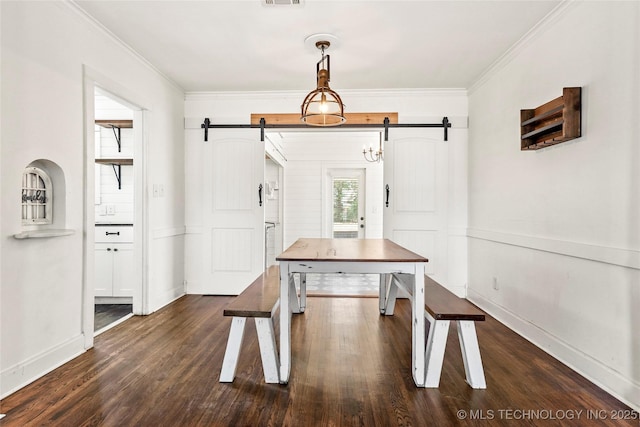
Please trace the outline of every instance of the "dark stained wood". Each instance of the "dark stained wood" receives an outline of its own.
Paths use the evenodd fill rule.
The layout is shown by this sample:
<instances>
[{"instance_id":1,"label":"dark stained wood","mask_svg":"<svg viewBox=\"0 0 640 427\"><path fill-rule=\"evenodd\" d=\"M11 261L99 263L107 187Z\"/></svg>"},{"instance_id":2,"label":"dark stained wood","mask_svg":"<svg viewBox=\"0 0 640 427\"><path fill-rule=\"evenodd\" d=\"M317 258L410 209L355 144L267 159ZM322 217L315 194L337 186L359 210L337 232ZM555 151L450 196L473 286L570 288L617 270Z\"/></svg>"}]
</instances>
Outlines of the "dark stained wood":
<instances>
[{"instance_id":1,"label":"dark stained wood","mask_svg":"<svg viewBox=\"0 0 640 427\"><path fill-rule=\"evenodd\" d=\"M388 239L337 239L315 238L300 238L275 259L282 261L325 261L396 262L427 262L427 259L400 246Z\"/></svg>"},{"instance_id":2,"label":"dark stained wood","mask_svg":"<svg viewBox=\"0 0 640 427\"><path fill-rule=\"evenodd\" d=\"M275 311L279 299L280 285L279 267L275 265L271 266L262 274L247 288L230 303L224 310L224 316L253 317L270 318Z\"/></svg>"},{"instance_id":3,"label":"dark stained wood","mask_svg":"<svg viewBox=\"0 0 640 427\"><path fill-rule=\"evenodd\" d=\"M377 124L382 126L386 117L388 117L390 124L398 124L398 112L383 112L381 113L345 113L346 123L349 124ZM297 125L301 124L301 115L296 113L286 113L264 114L255 113L251 115L251 125L260 125L260 119L264 118L267 125Z\"/></svg>"},{"instance_id":4,"label":"dark stained wood","mask_svg":"<svg viewBox=\"0 0 640 427\"><path fill-rule=\"evenodd\" d=\"M425 308L434 319L439 320L460 320L481 321L485 321L485 314L466 299L460 298L445 288L425 274Z\"/></svg>"},{"instance_id":5,"label":"dark stained wood","mask_svg":"<svg viewBox=\"0 0 640 427\"><path fill-rule=\"evenodd\" d=\"M581 87L564 87L563 95L548 102L534 109L521 109L521 150L535 150L577 138L581 136Z\"/></svg>"},{"instance_id":6,"label":"dark stained wood","mask_svg":"<svg viewBox=\"0 0 640 427\"><path fill-rule=\"evenodd\" d=\"M148 316L136 316L98 336L94 348L19 391L0 401L0 412L8 414L1 422L1 426L293 426L576 426L638 426L638 420L587 419L586 411L631 411L628 407L489 316L477 325L488 389L473 390L464 382L465 374L455 327L450 329L439 389L416 389L411 376L411 310L409 300L398 299L394 316L379 316L378 301L370 298L314 298L303 315L294 315L292 323L292 355L295 366L288 386L264 383L255 328L247 328L235 380L231 383L218 383L231 317L223 317L223 309L234 297L188 295ZM579 417L564 420L514 419L514 411L547 411L552 414L583 411Z\"/></svg>"}]
</instances>

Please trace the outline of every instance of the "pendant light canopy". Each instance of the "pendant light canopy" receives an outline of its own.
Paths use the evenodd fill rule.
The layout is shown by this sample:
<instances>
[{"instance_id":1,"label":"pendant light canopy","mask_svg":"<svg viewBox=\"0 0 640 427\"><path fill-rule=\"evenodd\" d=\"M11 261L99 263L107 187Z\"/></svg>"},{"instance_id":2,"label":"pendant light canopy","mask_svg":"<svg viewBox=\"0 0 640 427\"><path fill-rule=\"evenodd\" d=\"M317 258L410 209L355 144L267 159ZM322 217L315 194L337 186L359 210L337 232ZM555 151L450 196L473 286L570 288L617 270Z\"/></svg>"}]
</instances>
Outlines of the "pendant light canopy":
<instances>
[{"instance_id":1,"label":"pendant light canopy","mask_svg":"<svg viewBox=\"0 0 640 427\"><path fill-rule=\"evenodd\" d=\"M344 115L344 105L339 95L329 87L330 75L330 59L329 55L325 55L325 51L330 45L330 41L317 41L315 44L317 48L321 50L322 58L317 64L316 68L317 80L317 88L309 93L305 98L301 107L301 121L306 124L313 126L335 126L340 125L346 122Z\"/></svg>"}]
</instances>

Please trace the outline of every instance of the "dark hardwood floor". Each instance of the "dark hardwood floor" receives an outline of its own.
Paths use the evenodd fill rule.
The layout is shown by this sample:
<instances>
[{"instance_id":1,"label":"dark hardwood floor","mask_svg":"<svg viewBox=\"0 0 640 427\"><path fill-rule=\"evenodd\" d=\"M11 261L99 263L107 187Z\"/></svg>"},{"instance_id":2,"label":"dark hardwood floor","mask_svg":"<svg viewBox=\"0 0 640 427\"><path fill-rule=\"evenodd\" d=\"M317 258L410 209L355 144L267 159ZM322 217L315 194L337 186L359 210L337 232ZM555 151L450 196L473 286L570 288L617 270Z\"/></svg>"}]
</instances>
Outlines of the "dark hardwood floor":
<instances>
[{"instance_id":1,"label":"dark hardwood floor","mask_svg":"<svg viewBox=\"0 0 640 427\"><path fill-rule=\"evenodd\" d=\"M473 390L466 384L455 327L451 326L440 389L419 389L414 386L410 372L410 307L407 300L399 300L393 317L379 316L376 298L310 298L304 315L294 315L292 327L292 371L289 386L264 384L255 329L248 321L243 350L234 383L222 384L218 380L231 319L222 315L224 306L231 301L231 297L208 297L189 295L149 316L136 316L98 336L91 350L0 402L0 412L8 414L1 422L2 426L278 426L337 426L560 425L564 426L619 425L638 426L637 413L491 318L478 324L478 334L487 380L487 390ZM629 410L628 420L613 420L613 414L624 415Z\"/></svg>"}]
</instances>

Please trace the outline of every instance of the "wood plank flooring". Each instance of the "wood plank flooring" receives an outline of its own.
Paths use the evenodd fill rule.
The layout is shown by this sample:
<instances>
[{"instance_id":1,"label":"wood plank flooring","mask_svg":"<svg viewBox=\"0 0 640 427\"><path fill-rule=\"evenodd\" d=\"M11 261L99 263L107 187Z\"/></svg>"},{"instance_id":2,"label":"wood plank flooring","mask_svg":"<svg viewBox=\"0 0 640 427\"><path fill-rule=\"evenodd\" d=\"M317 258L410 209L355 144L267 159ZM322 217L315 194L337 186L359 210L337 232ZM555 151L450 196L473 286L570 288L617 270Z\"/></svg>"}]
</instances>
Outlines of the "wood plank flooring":
<instances>
[{"instance_id":1,"label":"wood plank flooring","mask_svg":"<svg viewBox=\"0 0 640 427\"><path fill-rule=\"evenodd\" d=\"M633 414L629 408L490 317L477 325L488 389L475 391L464 382L464 370L455 328L451 327L440 389L419 389L414 386L410 371L411 350L410 307L407 300L399 300L393 317L379 316L376 298L312 298L304 315L294 315L292 325L292 370L289 386L264 384L255 328L248 324L235 382L226 384L218 381L231 319L221 313L232 298L188 295L149 316L132 318L97 337L93 349L0 402L0 412L7 414L0 426L354 426L544 425L585 426L591 425L639 426L637 419L611 420L612 410L626 410Z\"/></svg>"}]
</instances>

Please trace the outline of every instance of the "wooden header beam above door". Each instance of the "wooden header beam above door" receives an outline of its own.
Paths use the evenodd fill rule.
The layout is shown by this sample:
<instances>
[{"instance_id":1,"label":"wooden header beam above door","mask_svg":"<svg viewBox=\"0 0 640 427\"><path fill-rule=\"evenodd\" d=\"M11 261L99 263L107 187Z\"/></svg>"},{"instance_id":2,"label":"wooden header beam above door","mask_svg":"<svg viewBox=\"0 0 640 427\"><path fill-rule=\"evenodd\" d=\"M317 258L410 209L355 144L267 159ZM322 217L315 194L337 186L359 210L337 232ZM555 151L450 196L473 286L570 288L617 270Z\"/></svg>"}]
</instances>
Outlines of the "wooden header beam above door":
<instances>
[{"instance_id":1,"label":"wooden header beam above door","mask_svg":"<svg viewBox=\"0 0 640 427\"><path fill-rule=\"evenodd\" d=\"M377 125L382 126L386 117L389 119L389 124L398 124L398 113L386 112L388 113L345 113L346 125ZM305 126L301 123L300 114L292 113L270 114L251 114L251 124L259 126L262 118L270 125L274 126L283 125L302 125L305 127L312 127L310 126Z\"/></svg>"}]
</instances>

